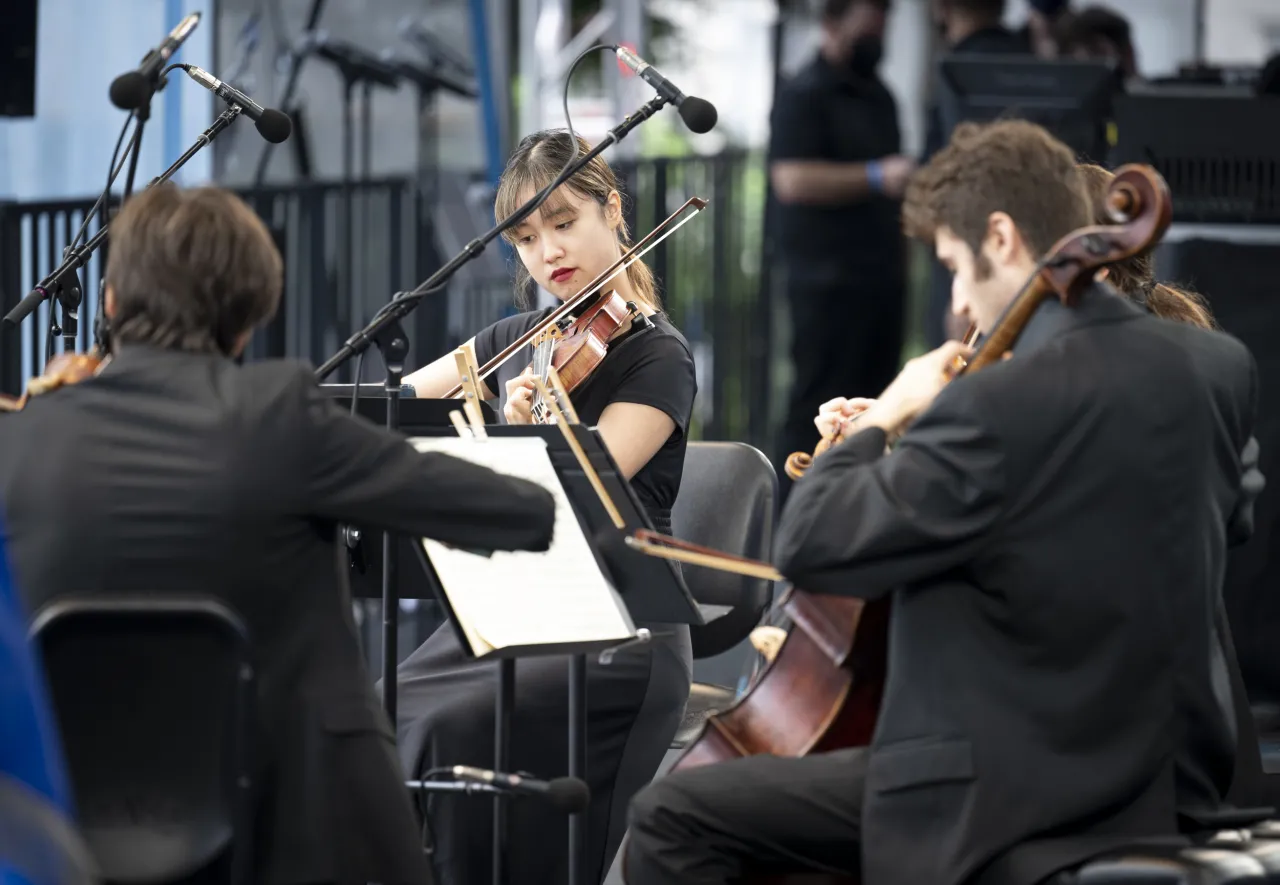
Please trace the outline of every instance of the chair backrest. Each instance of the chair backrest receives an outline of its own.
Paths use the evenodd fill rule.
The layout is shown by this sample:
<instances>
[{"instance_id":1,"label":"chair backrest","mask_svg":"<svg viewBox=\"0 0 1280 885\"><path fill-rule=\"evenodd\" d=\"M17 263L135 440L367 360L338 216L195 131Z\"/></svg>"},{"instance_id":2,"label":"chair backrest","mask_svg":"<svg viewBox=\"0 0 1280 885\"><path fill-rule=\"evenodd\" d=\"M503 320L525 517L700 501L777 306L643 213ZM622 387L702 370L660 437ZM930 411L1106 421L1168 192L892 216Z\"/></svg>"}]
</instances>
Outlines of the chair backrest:
<instances>
[{"instance_id":1,"label":"chair backrest","mask_svg":"<svg viewBox=\"0 0 1280 885\"><path fill-rule=\"evenodd\" d=\"M96 885L98 881L96 867L90 852L71 821L47 796L41 794L19 779L0 774L0 882L7 882L16 876L16 881L44 885Z\"/></svg>"},{"instance_id":2,"label":"chair backrest","mask_svg":"<svg viewBox=\"0 0 1280 885\"><path fill-rule=\"evenodd\" d=\"M681 489L672 511L672 534L679 539L750 558L765 560L771 559L778 494L778 481L775 469L759 449L740 442L690 442L687 447ZM772 601L773 582L690 565L684 568L684 577L694 599L702 605L731 607L731 611L692 631L694 654L698 659L713 656L734 647L748 636Z\"/></svg>"},{"instance_id":3,"label":"chair backrest","mask_svg":"<svg viewBox=\"0 0 1280 885\"><path fill-rule=\"evenodd\" d=\"M216 599L148 596L66 598L39 610L30 629L45 664L55 714L59 722L80 827L105 879L121 883L165 881L195 873L215 862L228 863L233 874L247 875L252 808L250 759L254 698L249 636L240 619Z\"/></svg>"}]
</instances>

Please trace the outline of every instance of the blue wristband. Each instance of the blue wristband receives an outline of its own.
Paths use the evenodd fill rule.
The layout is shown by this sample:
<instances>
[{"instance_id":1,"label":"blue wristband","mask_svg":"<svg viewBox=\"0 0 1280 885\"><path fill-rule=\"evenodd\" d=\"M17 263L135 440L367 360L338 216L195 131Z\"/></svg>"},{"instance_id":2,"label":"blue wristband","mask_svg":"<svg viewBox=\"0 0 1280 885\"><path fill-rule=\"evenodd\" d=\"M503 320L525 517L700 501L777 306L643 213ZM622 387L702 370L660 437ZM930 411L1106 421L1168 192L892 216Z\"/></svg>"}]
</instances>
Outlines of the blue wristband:
<instances>
[{"instance_id":1,"label":"blue wristband","mask_svg":"<svg viewBox=\"0 0 1280 885\"><path fill-rule=\"evenodd\" d=\"M884 178L883 168L880 161L876 160L865 162L865 167L868 183L872 190L878 193L883 192Z\"/></svg>"}]
</instances>

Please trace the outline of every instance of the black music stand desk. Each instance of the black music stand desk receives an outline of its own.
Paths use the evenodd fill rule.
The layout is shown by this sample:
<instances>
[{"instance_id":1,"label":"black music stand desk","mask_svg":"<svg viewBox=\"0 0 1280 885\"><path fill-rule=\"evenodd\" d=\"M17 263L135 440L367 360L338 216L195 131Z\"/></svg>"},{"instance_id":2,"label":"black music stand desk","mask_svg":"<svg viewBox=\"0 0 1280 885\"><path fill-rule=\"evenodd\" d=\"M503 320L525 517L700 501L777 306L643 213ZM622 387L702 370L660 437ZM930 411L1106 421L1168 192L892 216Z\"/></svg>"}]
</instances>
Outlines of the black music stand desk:
<instances>
[{"instance_id":1,"label":"black music stand desk","mask_svg":"<svg viewBox=\"0 0 1280 885\"><path fill-rule=\"evenodd\" d=\"M638 642L634 623L701 624L705 622L675 563L610 543L603 553L597 539L618 531L559 427L488 425L484 431L494 440L540 438L545 444L545 451L587 545L574 544L595 558L595 566L614 591L625 634L609 640L564 642L553 640L556 613L548 611L547 637L540 642L515 644L504 648L476 648L471 638L476 634L462 620L424 543L414 543L414 553L464 647L475 658L499 661L495 722L495 770L502 772L510 757L510 716L514 701L514 666L518 656L569 655L569 777L586 778L586 655ZM569 427L615 504L629 531L654 527L595 431L580 424ZM570 885L584 885L585 811L569 817ZM506 843L505 805L495 800L494 852L494 885L503 885ZM512 472L519 476L528 465L512 465ZM485 446L485 440L471 440L466 445ZM539 588L531 586L521 590L536 594Z\"/></svg>"}]
</instances>

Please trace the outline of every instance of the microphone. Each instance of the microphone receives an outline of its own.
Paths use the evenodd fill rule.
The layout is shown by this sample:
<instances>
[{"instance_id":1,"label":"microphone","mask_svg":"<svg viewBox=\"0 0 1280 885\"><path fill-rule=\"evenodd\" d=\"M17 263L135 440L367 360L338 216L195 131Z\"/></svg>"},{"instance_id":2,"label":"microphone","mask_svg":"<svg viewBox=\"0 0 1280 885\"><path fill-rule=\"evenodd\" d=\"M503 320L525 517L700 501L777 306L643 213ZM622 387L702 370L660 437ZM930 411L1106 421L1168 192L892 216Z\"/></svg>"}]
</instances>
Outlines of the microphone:
<instances>
[{"instance_id":1,"label":"microphone","mask_svg":"<svg viewBox=\"0 0 1280 885\"><path fill-rule=\"evenodd\" d=\"M619 60L652 86L658 95L676 107L680 115L690 130L696 133L704 133L710 131L715 125L718 119L718 113L714 105L704 99L694 96L686 96L673 84L648 63L625 46L617 45L613 47Z\"/></svg>"},{"instance_id":2,"label":"microphone","mask_svg":"<svg viewBox=\"0 0 1280 885\"><path fill-rule=\"evenodd\" d=\"M285 114L272 108L264 108L239 90L223 82L197 66L189 64L179 64L181 68L195 81L216 94L226 102L241 107L244 114L254 121L258 132L269 142L275 144L285 141L290 135L292 126L290 118Z\"/></svg>"},{"instance_id":3,"label":"microphone","mask_svg":"<svg viewBox=\"0 0 1280 885\"><path fill-rule=\"evenodd\" d=\"M185 41L200 21L201 15L198 11L187 16L176 26L159 46L144 56L138 68L116 78L110 86L109 95L112 104L123 110L137 110L146 103L153 91L163 88L164 81L160 76L161 70L169 59Z\"/></svg>"},{"instance_id":4,"label":"microphone","mask_svg":"<svg viewBox=\"0 0 1280 885\"><path fill-rule=\"evenodd\" d=\"M546 781L466 766L452 766L451 773L456 779L480 782L508 789L513 792L539 796L548 800L553 807L563 812L572 814L584 810L590 802L590 790L586 783L578 778L564 777Z\"/></svg>"}]
</instances>

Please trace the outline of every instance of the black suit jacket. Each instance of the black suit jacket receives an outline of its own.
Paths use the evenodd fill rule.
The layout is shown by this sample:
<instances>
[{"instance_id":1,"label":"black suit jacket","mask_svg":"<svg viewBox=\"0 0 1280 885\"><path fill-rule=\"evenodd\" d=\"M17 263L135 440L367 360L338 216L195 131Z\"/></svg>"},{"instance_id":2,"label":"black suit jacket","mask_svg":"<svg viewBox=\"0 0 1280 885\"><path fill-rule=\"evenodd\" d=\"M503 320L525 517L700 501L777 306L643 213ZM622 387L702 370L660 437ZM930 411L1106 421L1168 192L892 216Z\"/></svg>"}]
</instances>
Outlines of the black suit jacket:
<instances>
[{"instance_id":1,"label":"black suit jacket","mask_svg":"<svg viewBox=\"0 0 1280 885\"><path fill-rule=\"evenodd\" d=\"M1252 429L1256 382L1252 358L1240 342L1225 335L1160 320L1099 286L1075 310L1050 302L1035 315L1008 361L950 383L887 456L883 432L868 428L821 457L792 493L781 519L776 562L786 577L808 591L876 598L893 592L888 683L870 756L864 803L863 870L867 885L916 882L959 883L1010 848L1033 838L1070 834L1086 837L1081 857L1136 837L1178 833L1178 805L1224 794L1230 781L1234 746L1229 687L1214 626L1231 527L1248 513L1242 454ZM1057 853L1039 873L1074 860Z\"/></svg>"},{"instance_id":2,"label":"black suit jacket","mask_svg":"<svg viewBox=\"0 0 1280 885\"><path fill-rule=\"evenodd\" d=\"M220 597L246 619L257 657L264 762L258 882L270 883L360 882L425 883L432 881L394 750L394 736L366 672L354 623L334 521L381 527L469 547L543 550L549 544L553 523L553 498L537 486L444 455L420 453L382 429L349 415L320 392L307 365L275 361L238 366L223 358L129 347L95 379L37 399L0 423L0 490L17 584L31 610L64 595L122 592L199 593Z\"/></svg>"}]
</instances>

